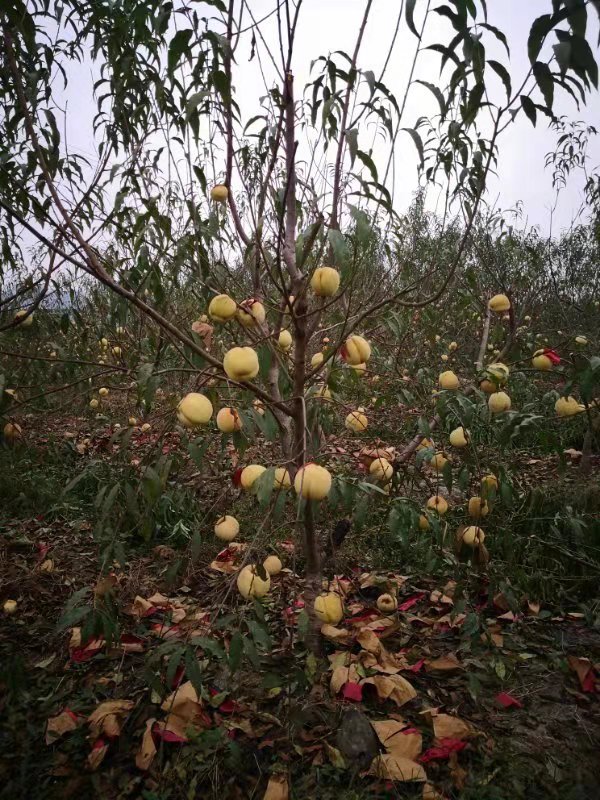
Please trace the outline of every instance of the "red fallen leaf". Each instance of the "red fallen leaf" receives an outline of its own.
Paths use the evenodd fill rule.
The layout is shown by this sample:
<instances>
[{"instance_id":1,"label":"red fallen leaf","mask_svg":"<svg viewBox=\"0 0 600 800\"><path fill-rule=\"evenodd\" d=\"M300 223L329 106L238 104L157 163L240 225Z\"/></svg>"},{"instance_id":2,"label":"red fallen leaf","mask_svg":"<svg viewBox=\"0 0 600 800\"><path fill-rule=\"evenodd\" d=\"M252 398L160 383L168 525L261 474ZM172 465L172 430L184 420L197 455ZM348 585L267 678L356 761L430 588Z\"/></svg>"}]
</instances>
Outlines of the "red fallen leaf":
<instances>
[{"instance_id":1,"label":"red fallen leaf","mask_svg":"<svg viewBox=\"0 0 600 800\"><path fill-rule=\"evenodd\" d=\"M225 698L222 702L218 707L218 710L222 713L233 713L241 709L240 705L234 701L230 698ZM221 693L214 688L210 688L209 691L211 696L215 696Z\"/></svg>"},{"instance_id":2,"label":"red fallen leaf","mask_svg":"<svg viewBox=\"0 0 600 800\"><path fill-rule=\"evenodd\" d=\"M523 704L517 699L505 692L501 692L495 696L495 701L505 709L512 707L519 708L523 708Z\"/></svg>"},{"instance_id":3,"label":"red fallen leaf","mask_svg":"<svg viewBox=\"0 0 600 800\"><path fill-rule=\"evenodd\" d=\"M425 659L419 659L415 664L411 665L408 669L413 672L416 673L420 672L423 668L425 664Z\"/></svg>"},{"instance_id":4,"label":"red fallen leaf","mask_svg":"<svg viewBox=\"0 0 600 800\"><path fill-rule=\"evenodd\" d=\"M549 358L553 365L559 365L561 360L555 350L548 348L544 348L542 353Z\"/></svg>"},{"instance_id":5,"label":"red fallen leaf","mask_svg":"<svg viewBox=\"0 0 600 800\"><path fill-rule=\"evenodd\" d=\"M160 609L154 606L151 606L147 609L141 614L141 618L145 618L153 616L164 612L164 609Z\"/></svg>"},{"instance_id":6,"label":"red fallen leaf","mask_svg":"<svg viewBox=\"0 0 600 800\"><path fill-rule=\"evenodd\" d=\"M590 670L580 685L584 693L594 693L596 690L596 679L594 675L592 670Z\"/></svg>"},{"instance_id":7,"label":"red fallen leaf","mask_svg":"<svg viewBox=\"0 0 600 800\"><path fill-rule=\"evenodd\" d=\"M159 727L154 726L152 730L152 735L155 740L161 740L167 743L185 743L189 740L181 736L170 730L163 729Z\"/></svg>"},{"instance_id":8,"label":"red fallen leaf","mask_svg":"<svg viewBox=\"0 0 600 800\"><path fill-rule=\"evenodd\" d=\"M418 758L418 762L426 763L430 761L448 759L452 753L459 752L467 746L467 742L462 740L454 739L441 739L439 745L428 749Z\"/></svg>"},{"instance_id":9,"label":"red fallen leaf","mask_svg":"<svg viewBox=\"0 0 600 800\"><path fill-rule=\"evenodd\" d=\"M174 690L180 685L185 675L185 666L179 665L176 670L170 687Z\"/></svg>"},{"instance_id":10,"label":"red fallen leaf","mask_svg":"<svg viewBox=\"0 0 600 800\"><path fill-rule=\"evenodd\" d=\"M244 468L240 467L235 470L232 476L232 480L233 484L237 487L241 487L241 474Z\"/></svg>"},{"instance_id":11,"label":"red fallen leaf","mask_svg":"<svg viewBox=\"0 0 600 800\"><path fill-rule=\"evenodd\" d=\"M427 593L425 592L419 592L409 598L398 606L398 611L405 611L411 608L417 604Z\"/></svg>"},{"instance_id":12,"label":"red fallen leaf","mask_svg":"<svg viewBox=\"0 0 600 800\"><path fill-rule=\"evenodd\" d=\"M344 684L342 691L342 695L344 699L356 702L362 701L363 688L360 684L353 682L348 682Z\"/></svg>"},{"instance_id":13,"label":"red fallen leaf","mask_svg":"<svg viewBox=\"0 0 600 800\"><path fill-rule=\"evenodd\" d=\"M86 644L73 649L70 654L71 660L76 663L83 663L93 658L98 652L104 648L106 640L97 638L91 640Z\"/></svg>"},{"instance_id":14,"label":"red fallen leaf","mask_svg":"<svg viewBox=\"0 0 600 800\"><path fill-rule=\"evenodd\" d=\"M235 556L235 552L228 547L218 553L215 560L222 562L230 562L234 560Z\"/></svg>"},{"instance_id":15,"label":"red fallen leaf","mask_svg":"<svg viewBox=\"0 0 600 800\"><path fill-rule=\"evenodd\" d=\"M134 653L135 652L143 652L145 644L145 640L141 637L131 634L123 633L120 638L120 643L124 652Z\"/></svg>"},{"instance_id":16,"label":"red fallen leaf","mask_svg":"<svg viewBox=\"0 0 600 800\"><path fill-rule=\"evenodd\" d=\"M362 622L367 622L380 615L378 611L371 610L359 615L347 618L342 624L354 624Z\"/></svg>"},{"instance_id":17,"label":"red fallen leaf","mask_svg":"<svg viewBox=\"0 0 600 800\"><path fill-rule=\"evenodd\" d=\"M39 563L44 560L46 555L50 549L50 545L45 542L38 542L37 545L38 552L37 561Z\"/></svg>"},{"instance_id":18,"label":"red fallen leaf","mask_svg":"<svg viewBox=\"0 0 600 800\"><path fill-rule=\"evenodd\" d=\"M407 735L411 734L420 733L419 729L413 728L407 728L405 729L404 729L399 732L403 735Z\"/></svg>"}]
</instances>

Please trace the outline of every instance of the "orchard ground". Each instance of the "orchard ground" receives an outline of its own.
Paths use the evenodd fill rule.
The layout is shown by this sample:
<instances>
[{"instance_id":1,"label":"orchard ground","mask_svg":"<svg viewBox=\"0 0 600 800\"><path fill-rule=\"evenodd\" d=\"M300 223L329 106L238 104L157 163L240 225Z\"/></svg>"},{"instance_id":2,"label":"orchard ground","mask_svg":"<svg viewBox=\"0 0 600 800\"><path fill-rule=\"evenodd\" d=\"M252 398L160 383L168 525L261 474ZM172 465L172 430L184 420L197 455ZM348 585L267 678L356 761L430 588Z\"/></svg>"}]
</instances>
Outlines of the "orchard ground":
<instances>
[{"instance_id":1,"label":"orchard ground","mask_svg":"<svg viewBox=\"0 0 600 800\"><path fill-rule=\"evenodd\" d=\"M325 633L322 655L306 655L301 554L296 543L293 500L287 500L275 522L266 510L273 502L245 494L229 504L242 524L239 538L260 555L277 552L285 566L264 602L243 601L235 589L235 571L245 554L216 542L210 522L223 497L239 494L230 480L239 455L225 438L215 437L198 460L199 439L174 426L168 397L152 411L150 431L126 427L133 400L124 392L111 394L102 411L70 416L63 410L20 420L24 440L1 450L1 598L17 600L16 612L2 615L2 796L14 798L92 796L161 798L206 797L329 798L453 797L470 798L593 798L600 792L596 767L600 725L595 665L600 662L597 585L600 562L600 457L592 454L590 471L582 476L578 456L552 454L537 435L511 445L500 471L504 487L485 523L491 561L479 567L455 552L453 531L464 519L465 491L444 489L433 474L410 463L396 471L393 494L415 497L414 515L390 517L387 497L369 496L368 514L357 503L346 537L337 537L345 501L322 505L318 522L328 586L344 596L345 620ZM119 512L101 510L111 487L138 480L158 451L172 463L158 492L146 478L151 503L127 534L127 553L108 548L112 561L98 578L107 531L98 536L99 520L118 538ZM348 432L328 435L329 465L336 474L367 475L361 455L366 437ZM369 419L385 445L411 437L415 421L413 410L403 403L391 421L389 409L369 410ZM421 505L436 491L447 496L451 507L442 524L422 532L415 523ZM378 743L353 742L343 721L349 709L360 709L382 734ZM259 432L238 463L276 463L275 444ZM583 431L577 418L559 428L563 450L577 450ZM397 595L398 609L388 617L377 612L376 599L385 590ZM403 758L420 765L426 775L403 775ZM180 685L188 700L175 706L170 693ZM368 765L382 756L389 780ZM112 713L90 723L89 717L98 707ZM90 624L87 640L71 633Z\"/></svg>"}]
</instances>

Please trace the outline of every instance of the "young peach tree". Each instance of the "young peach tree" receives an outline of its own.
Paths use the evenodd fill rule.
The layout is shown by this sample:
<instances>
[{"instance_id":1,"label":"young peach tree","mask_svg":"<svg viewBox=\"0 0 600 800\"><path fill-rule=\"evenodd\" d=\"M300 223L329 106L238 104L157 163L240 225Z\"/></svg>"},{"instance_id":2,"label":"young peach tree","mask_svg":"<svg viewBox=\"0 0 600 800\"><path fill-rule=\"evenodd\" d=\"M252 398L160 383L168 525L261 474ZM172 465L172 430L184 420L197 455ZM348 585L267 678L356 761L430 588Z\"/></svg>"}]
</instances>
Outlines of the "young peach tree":
<instances>
[{"instance_id":1,"label":"young peach tree","mask_svg":"<svg viewBox=\"0 0 600 800\"><path fill-rule=\"evenodd\" d=\"M176 411L177 422L192 431L216 420L219 431L235 437L249 423L279 437L277 470L247 464L239 476L243 489L295 490L310 601L321 590L321 550L314 519L332 487L323 417L360 435L370 424L365 409L349 399L366 395L365 382L383 378L402 392L401 343L389 346L389 335L412 327L455 286L484 207L488 177L498 164L502 134L522 114L535 126L553 118L554 94L564 92L581 103L597 85L597 66L586 36L588 14L599 7L584 0L548 0L547 13L532 21L525 75L512 73L507 37L494 25L485 0L452 0L435 8L430 2L409 0L390 11L391 37L378 75L362 63L374 3L365 0L351 52L315 54L308 86L295 85L295 44L306 0L274 2L261 18L238 0L97 2L16 0L0 11L2 46L0 85L4 113L0 125L0 198L3 276L7 287L0 298L1 328L14 345L5 355L61 363L60 357L19 352L26 331L57 288L60 274L77 296L96 297L120 330L110 343L103 335L97 355L77 351L61 360L95 367L94 384L110 375L136 379L148 411L166 360L186 381ZM471 417L480 382L445 369L439 379L438 411L395 451L395 469L418 451L441 476L452 466L429 438L446 413L457 417L451 445L461 448L471 442L465 419ZM442 226L433 249L415 248L393 202L396 164L415 158L423 198L429 187L440 193ZM520 310L508 287L496 286L478 300L484 318L483 333L473 345L477 370L484 370L491 322L506 314L513 329ZM492 415L508 412L507 371L500 363L481 376ZM394 473L393 458L374 450L366 492L386 494ZM399 46L398 30L410 37L408 80L401 86L387 66ZM265 80L251 99L235 90L248 56ZM268 575L249 564L238 581L242 594L259 594L268 589ZM334 621L342 614L335 598L317 598L317 616ZM407 96L418 91L431 113L407 120ZM221 539L235 537L237 522L231 513L217 523ZM80 115L87 146L74 145L67 132ZM470 525L463 539L474 548L483 543L483 531ZM431 40L432 22L441 18L447 22L443 41ZM432 79L421 65L439 56L440 77ZM136 358L128 356L127 334L137 326ZM472 516L482 517L486 498L479 499Z\"/></svg>"}]
</instances>

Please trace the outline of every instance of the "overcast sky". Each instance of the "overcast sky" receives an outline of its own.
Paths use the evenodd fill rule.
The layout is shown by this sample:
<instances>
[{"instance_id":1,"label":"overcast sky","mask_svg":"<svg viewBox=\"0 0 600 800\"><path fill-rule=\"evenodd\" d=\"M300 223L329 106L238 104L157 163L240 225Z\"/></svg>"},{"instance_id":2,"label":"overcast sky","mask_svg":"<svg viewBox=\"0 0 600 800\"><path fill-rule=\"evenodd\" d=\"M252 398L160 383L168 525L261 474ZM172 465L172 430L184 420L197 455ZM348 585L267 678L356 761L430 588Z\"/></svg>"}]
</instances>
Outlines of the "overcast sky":
<instances>
[{"instance_id":1,"label":"overcast sky","mask_svg":"<svg viewBox=\"0 0 600 800\"><path fill-rule=\"evenodd\" d=\"M494 201L498 195L500 206L507 208L522 200L527 221L547 231L550 223L550 208L554 201L550 171L544 168L544 155L555 147L556 134L548 129L545 116L540 119L536 129L521 113L501 138L498 177L490 180L488 198ZM366 0L303 0L293 65L298 95L309 78L310 62L319 56L340 49L352 53ZM532 20L551 9L551 0L488 0L489 21L505 32L510 43L513 86L518 84L529 68L527 38ZM359 68L373 70L378 77L392 37L400 0L374 0L359 60ZM91 133L91 121L94 108L90 91L93 75L83 70L74 75L68 94L70 110L68 127L70 145L88 154L94 150ZM249 61L250 39L248 34L237 49L234 76L237 98L246 119L260 111L258 98L266 93L257 60ZM395 207L399 212L406 208L417 185L417 160L414 146L408 136L400 139L396 160ZM397 97L402 97L416 42L403 23L384 81ZM562 194L554 216L554 231L569 226L582 200L583 179L577 176ZM600 100L596 93L578 113L572 98L559 90L554 113L600 125ZM410 127L420 115L434 115L439 107L427 90L417 87L409 93L403 124ZM440 55L432 52L421 55L415 76L444 87L446 81L439 78ZM453 33L448 21L432 13L425 35L426 43L449 42ZM260 26L275 56L279 51L274 16ZM256 20L274 9L275 0L247 0ZM487 55L507 63L504 49L487 35ZM600 140L599 136L591 143L591 166L600 165ZM275 79L267 55L261 50L268 83ZM597 39L597 18L590 8L593 46ZM426 5L426 0L417 0L417 22ZM363 149L368 149L372 136L362 140ZM376 150L375 156L381 155L380 169L384 168L384 154ZM504 95L498 80L498 98ZM247 16L244 24L251 24ZM361 137L366 131L361 126Z\"/></svg>"}]
</instances>

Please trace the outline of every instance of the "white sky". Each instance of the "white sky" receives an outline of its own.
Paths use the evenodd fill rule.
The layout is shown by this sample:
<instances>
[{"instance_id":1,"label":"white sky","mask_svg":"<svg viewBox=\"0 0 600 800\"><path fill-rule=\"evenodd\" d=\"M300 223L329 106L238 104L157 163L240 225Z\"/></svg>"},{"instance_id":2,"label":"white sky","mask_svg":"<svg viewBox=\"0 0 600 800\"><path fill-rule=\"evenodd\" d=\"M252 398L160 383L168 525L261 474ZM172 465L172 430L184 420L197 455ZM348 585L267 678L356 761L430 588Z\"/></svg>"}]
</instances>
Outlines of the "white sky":
<instances>
[{"instance_id":1,"label":"white sky","mask_svg":"<svg viewBox=\"0 0 600 800\"><path fill-rule=\"evenodd\" d=\"M500 158L498 177L489 181L488 201L499 197L499 206L507 208L522 200L526 221L548 231L550 220L549 210L554 201L550 171L543 168L546 152L554 149L556 134L548 129L545 117L539 115L535 130L521 112L500 140ZM366 0L304 0L297 36L293 66L297 97L309 78L310 61L339 49L352 53ZM527 37L532 21L551 7L550 0L488 0L489 21L506 33L511 49L510 70L514 87L519 85L529 66L527 55ZM375 0L359 58L359 68L373 70L378 78L393 33L400 0ZM84 69L74 73L68 93L70 113L67 122L70 147L88 154L94 151L90 126L95 106L91 96L92 77ZM236 95L245 119L260 112L258 98L266 93L257 60L248 63L250 41L248 36L236 52L237 65L233 68ZM395 207L400 212L405 210L417 185L417 155L411 140L406 135L400 139L396 162ZM416 41L403 24L384 81L398 99L403 95ZM579 112L569 95L557 89L554 113L600 125L600 100L596 93ZM562 194L554 216L554 230L567 227L581 204L583 177L577 176ZM439 107L427 90L417 87L409 94L403 124L411 127L420 115L434 115ZM444 87L447 78L439 80L440 55L432 52L421 55L415 76ZM451 41L453 33L448 21L436 14L432 14L425 36L426 43ZM273 10L275 0L247 0L256 20ZM273 16L261 28L276 58L279 48ZM487 56L506 62L505 50L486 33ZM590 149L591 167L600 164L600 137L596 137ZM596 45L598 24L594 11L590 8L591 42ZM381 174L385 165L384 156L376 151L375 156ZM426 4L425 0L417 2L417 25ZM368 149L373 136L362 139L362 149ZM269 62L263 51L263 63L268 68ZM497 80L499 96L505 96ZM246 15L245 26L251 22Z\"/></svg>"}]
</instances>

